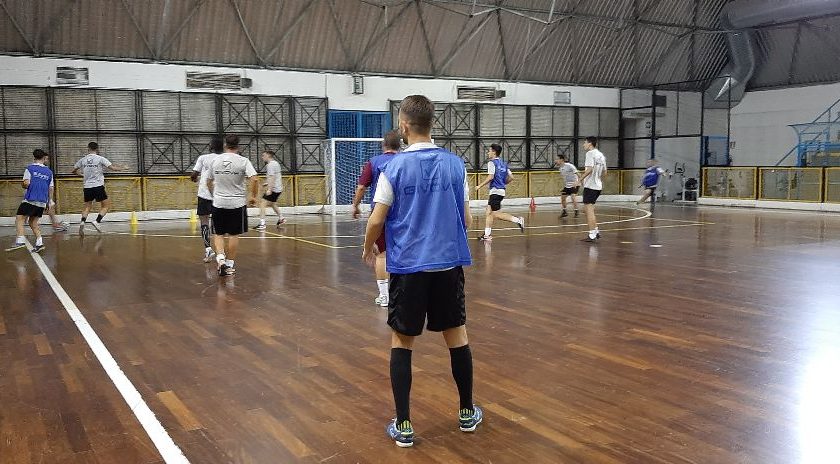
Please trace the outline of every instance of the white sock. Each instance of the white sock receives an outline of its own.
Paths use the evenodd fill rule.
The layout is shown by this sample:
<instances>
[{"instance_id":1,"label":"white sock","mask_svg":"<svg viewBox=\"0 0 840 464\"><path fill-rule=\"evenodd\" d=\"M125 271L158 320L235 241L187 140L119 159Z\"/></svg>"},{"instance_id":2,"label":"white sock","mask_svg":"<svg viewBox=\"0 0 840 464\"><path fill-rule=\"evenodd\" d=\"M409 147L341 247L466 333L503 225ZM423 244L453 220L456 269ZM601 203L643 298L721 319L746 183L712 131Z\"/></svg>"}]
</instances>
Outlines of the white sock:
<instances>
[{"instance_id":1,"label":"white sock","mask_svg":"<svg viewBox=\"0 0 840 464\"><path fill-rule=\"evenodd\" d=\"M595 231L596 234L600 232L599 227L597 227L596 226Z\"/></svg>"},{"instance_id":2,"label":"white sock","mask_svg":"<svg viewBox=\"0 0 840 464\"><path fill-rule=\"evenodd\" d=\"M377 279L377 286L379 290L379 293L380 297L387 297L389 293L388 294L389 286L389 280L387 279Z\"/></svg>"},{"instance_id":3,"label":"white sock","mask_svg":"<svg viewBox=\"0 0 840 464\"><path fill-rule=\"evenodd\" d=\"M226 259L224 253L218 253L216 257L216 260L219 265L224 264L225 264Z\"/></svg>"},{"instance_id":4,"label":"white sock","mask_svg":"<svg viewBox=\"0 0 840 464\"><path fill-rule=\"evenodd\" d=\"M16 244L21 244L25 242L25 237L23 236L18 236L16 240Z\"/></svg>"},{"instance_id":5,"label":"white sock","mask_svg":"<svg viewBox=\"0 0 840 464\"><path fill-rule=\"evenodd\" d=\"M484 229L485 233L485 236L490 236L491 234L491 228L486 228Z\"/></svg>"},{"instance_id":6,"label":"white sock","mask_svg":"<svg viewBox=\"0 0 840 464\"><path fill-rule=\"evenodd\" d=\"M591 230L589 233L589 238L591 239L595 239L597 236L597 229L595 230Z\"/></svg>"},{"instance_id":7,"label":"white sock","mask_svg":"<svg viewBox=\"0 0 840 464\"><path fill-rule=\"evenodd\" d=\"M40 236L36 238L35 246L42 246L43 244L43 238L44 237Z\"/></svg>"},{"instance_id":8,"label":"white sock","mask_svg":"<svg viewBox=\"0 0 840 464\"><path fill-rule=\"evenodd\" d=\"M234 260L227 259L226 261L226 265L231 268L235 267L234 264Z\"/></svg>"},{"instance_id":9,"label":"white sock","mask_svg":"<svg viewBox=\"0 0 840 464\"><path fill-rule=\"evenodd\" d=\"M265 220L264 218L260 218L260 225L265 225Z\"/></svg>"},{"instance_id":10,"label":"white sock","mask_svg":"<svg viewBox=\"0 0 840 464\"><path fill-rule=\"evenodd\" d=\"M208 252L212 251L212 247L206 247L206 251Z\"/></svg>"}]
</instances>

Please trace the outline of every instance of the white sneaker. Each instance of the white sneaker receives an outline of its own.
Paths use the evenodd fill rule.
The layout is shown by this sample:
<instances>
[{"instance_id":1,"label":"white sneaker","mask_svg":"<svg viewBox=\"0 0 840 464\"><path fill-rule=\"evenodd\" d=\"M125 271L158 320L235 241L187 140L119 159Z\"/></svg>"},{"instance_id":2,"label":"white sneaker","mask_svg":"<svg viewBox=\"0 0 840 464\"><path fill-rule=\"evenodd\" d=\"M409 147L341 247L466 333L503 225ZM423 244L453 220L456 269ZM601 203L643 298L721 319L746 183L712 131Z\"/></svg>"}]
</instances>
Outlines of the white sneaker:
<instances>
[{"instance_id":1,"label":"white sneaker","mask_svg":"<svg viewBox=\"0 0 840 464\"><path fill-rule=\"evenodd\" d=\"M205 251L203 260L205 263L209 263L213 260L216 255L216 253L211 249L213 248L211 248L205 249Z\"/></svg>"},{"instance_id":2,"label":"white sneaker","mask_svg":"<svg viewBox=\"0 0 840 464\"><path fill-rule=\"evenodd\" d=\"M284 217L280 217L275 225L278 226L285 224L287 220L288 219Z\"/></svg>"},{"instance_id":3,"label":"white sneaker","mask_svg":"<svg viewBox=\"0 0 840 464\"><path fill-rule=\"evenodd\" d=\"M265 223L261 223L256 226L253 227L253 230L259 231L263 231L266 230L266 226Z\"/></svg>"},{"instance_id":4,"label":"white sneaker","mask_svg":"<svg viewBox=\"0 0 840 464\"><path fill-rule=\"evenodd\" d=\"M389 299L387 295L382 295L375 298L374 303L382 307L388 307L389 303Z\"/></svg>"}]
</instances>

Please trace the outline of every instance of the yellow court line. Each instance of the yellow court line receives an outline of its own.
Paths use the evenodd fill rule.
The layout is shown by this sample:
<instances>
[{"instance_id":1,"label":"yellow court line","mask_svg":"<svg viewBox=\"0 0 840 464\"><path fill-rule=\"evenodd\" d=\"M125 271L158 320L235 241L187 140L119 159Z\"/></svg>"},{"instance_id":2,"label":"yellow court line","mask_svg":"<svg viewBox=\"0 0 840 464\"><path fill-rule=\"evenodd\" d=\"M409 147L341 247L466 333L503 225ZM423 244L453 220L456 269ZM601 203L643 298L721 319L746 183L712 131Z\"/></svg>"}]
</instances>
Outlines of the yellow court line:
<instances>
[{"instance_id":1,"label":"yellow court line","mask_svg":"<svg viewBox=\"0 0 840 464\"><path fill-rule=\"evenodd\" d=\"M643 230L667 228L702 226L707 224L701 223L696 223L694 224L681 224L658 226L639 227L631 228L625 228L606 229L601 232L621 231L636 230ZM529 234L512 235L508 235L493 237L494 240L501 238L526 238L532 236L564 235L565 234L579 234L581 231L569 231L565 232L549 232Z\"/></svg>"},{"instance_id":2,"label":"yellow court line","mask_svg":"<svg viewBox=\"0 0 840 464\"><path fill-rule=\"evenodd\" d=\"M296 237L279 234L267 231L263 231L264 233L278 237L292 240L323 247L331 249L353 248L357 248L361 246L335 246L327 244L312 241Z\"/></svg>"}]
</instances>

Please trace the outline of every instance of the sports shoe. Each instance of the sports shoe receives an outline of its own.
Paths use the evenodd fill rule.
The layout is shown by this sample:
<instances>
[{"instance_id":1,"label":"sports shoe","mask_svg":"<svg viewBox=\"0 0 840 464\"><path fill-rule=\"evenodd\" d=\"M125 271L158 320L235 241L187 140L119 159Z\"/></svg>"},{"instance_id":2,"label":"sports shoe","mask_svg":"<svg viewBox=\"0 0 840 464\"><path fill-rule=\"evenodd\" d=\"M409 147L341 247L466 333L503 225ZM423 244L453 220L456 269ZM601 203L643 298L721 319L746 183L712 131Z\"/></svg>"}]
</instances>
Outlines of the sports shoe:
<instances>
[{"instance_id":1,"label":"sports shoe","mask_svg":"<svg viewBox=\"0 0 840 464\"><path fill-rule=\"evenodd\" d=\"M211 249L213 248L206 248L205 251L203 261L206 263L212 262L216 255L216 253Z\"/></svg>"},{"instance_id":2,"label":"sports shoe","mask_svg":"<svg viewBox=\"0 0 840 464\"><path fill-rule=\"evenodd\" d=\"M236 272L235 267L226 265L224 265L224 276L230 276L235 274Z\"/></svg>"},{"instance_id":3,"label":"sports shoe","mask_svg":"<svg viewBox=\"0 0 840 464\"><path fill-rule=\"evenodd\" d=\"M228 266L225 264L220 264L218 268L218 272L219 276L223 277L228 275Z\"/></svg>"},{"instance_id":4,"label":"sports shoe","mask_svg":"<svg viewBox=\"0 0 840 464\"><path fill-rule=\"evenodd\" d=\"M66 223L62 222L53 225L53 230L56 232L64 232L68 230L68 227Z\"/></svg>"},{"instance_id":5,"label":"sports shoe","mask_svg":"<svg viewBox=\"0 0 840 464\"><path fill-rule=\"evenodd\" d=\"M574 217L577 218L579 217L579 210L575 209L577 210L574 210Z\"/></svg>"},{"instance_id":6,"label":"sports shoe","mask_svg":"<svg viewBox=\"0 0 840 464\"><path fill-rule=\"evenodd\" d=\"M382 295L375 298L374 303L382 307L388 307L389 303L389 299L387 295Z\"/></svg>"},{"instance_id":7,"label":"sports shoe","mask_svg":"<svg viewBox=\"0 0 840 464\"><path fill-rule=\"evenodd\" d=\"M276 226L279 226L285 224L288 218L282 217L277 220Z\"/></svg>"},{"instance_id":8,"label":"sports shoe","mask_svg":"<svg viewBox=\"0 0 840 464\"><path fill-rule=\"evenodd\" d=\"M262 231L266 230L266 226L265 223L261 223L263 222L260 223L252 228L254 230L258 231Z\"/></svg>"},{"instance_id":9,"label":"sports shoe","mask_svg":"<svg viewBox=\"0 0 840 464\"><path fill-rule=\"evenodd\" d=\"M560 218L566 217L568 216L568 212L564 209L561 214Z\"/></svg>"},{"instance_id":10,"label":"sports shoe","mask_svg":"<svg viewBox=\"0 0 840 464\"><path fill-rule=\"evenodd\" d=\"M94 221L89 223L94 227L94 228L96 231L101 233L102 231L102 224L98 222Z\"/></svg>"},{"instance_id":11,"label":"sports shoe","mask_svg":"<svg viewBox=\"0 0 840 464\"><path fill-rule=\"evenodd\" d=\"M597 235L596 238L592 238L587 235L586 238L585 238L580 241L591 243L595 243L597 240Z\"/></svg>"},{"instance_id":12,"label":"sports shoe","mask_svg":"<svg viewBox=\"0 0 840 464\"><path fill-rule=\"evenodd\" d=\"M483 421L483 410L475 404L472 411L468 409L463 409L459 411L459 429L463 432L474 432L479 424Z\"/></svg>"},{"instance_id":13,"label":"sports shoe","mask_svg":"<svg viewBox=\"0 0 840 464\"><path fill-rule=\"evenodd\" d=\"M519 228L521 233L524 233L525 231L525 222L523 217L519 217L518 220L520 221L516 224Z\"/></svg>"},{"instance_id":14,"label":"sports shoe","mask_svg":"<svg viewBox=\"0 0 840 464\"><path fill-rule=\"evenodd\" d=\"M405 448L413 446L414 442L414 432L410 421L405 421L400 424L400 428L397 427L396 418L390 421L386 427L386 432L395 442L398 447Z\"/></svg>"},{"instance_id":15,"label":"sports shoe","mask_svg":"<svg viewBox=\"0 0 840 464\"><path fill-rule=\"evenodd\" d=\"M492 236L490 235L483 235L479 237L478 236L478 240L487 242L492 241Z\"/></svg>"},{"instance_id":16,"label":"sports shoe","mask_svg":"<svg viewBox=\"0 0 840 464\"><path fill-rule=\"evenodd\" d=\"M34 253L39 253L45 249L45 247L42 243L41 245L36 245L32 248L31 252Z\"/></svg>"},{"instance_id":17,"label":"sports shoe","mask_svg":"<svg viewBox=\"0 0 840 464\"><path fill-rule=\"evenodd\" d=\"M24 243L19 243L15 242L11 247L4 249L8 252L13 251L26 247L26 244Z\"/></svg>"}]
</instances>

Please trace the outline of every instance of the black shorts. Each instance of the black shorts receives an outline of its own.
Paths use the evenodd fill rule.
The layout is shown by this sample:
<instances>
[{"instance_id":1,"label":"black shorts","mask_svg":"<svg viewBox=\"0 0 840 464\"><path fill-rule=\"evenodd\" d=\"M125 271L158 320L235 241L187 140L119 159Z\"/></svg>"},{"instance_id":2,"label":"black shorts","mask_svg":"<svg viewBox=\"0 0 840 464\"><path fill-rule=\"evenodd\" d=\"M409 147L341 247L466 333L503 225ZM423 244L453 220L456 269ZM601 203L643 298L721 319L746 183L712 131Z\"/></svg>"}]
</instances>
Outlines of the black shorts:
<instances>
[{"instance_id":1,"label":"black shorts","mask_svg":"<svg viewBox=\"0 0 840 464\"><path fill-rule=\"evenodd\" d=\"M205 199L198 196L197 203L197 215L204 216L211 215L213 212L212 200Z\"/></svg>"},{"instance_id":2,"label":"black shorts","mask_svg":"<svg viewBox=\"0 0 840 464\"><path fill-rule=\"evenodd\" d=\"M281 192L270 192L272 193L267 193L261 197L263 198L263 199L269 202L276 202L279 197L281 194Z\"/></svg>"},{"instance_id":3,"label":"black shorts","mask_svg":"<svg viewBox=\"0 0 840 464\"><path fill-rule=\"evenodd\" d=\"M645 186L647 187L643 187L647 190L650 190L651 194L655 193L657 187L655 186L649 187Z\"/></svg>"},{"instance_id":4,"label":"black shorts","mask_svg":"<svg viewBox=\"0 0 840 464\"><path fill-rule=\"evenodd\" d=\"M490 205L491 211L496 211L500 210L501 206L501 203L505 196L492 194L489 196L488 203L489 207Z\"/></svg>"},{"instance_id":5,"label":"black shorts","mask_svg":"<svg viewBox=\"0 0 840 464\"><path fill-rule=\"evenodd\" d=\"M583 195L583 204L592 204L594 205L601 194L601 190L590 189L588 188L584 188Z\"/></svg>"},{"instance_id":6,"label":"black shorts","mask_svg":"<svg viewBox=\"0 0 840 464\"><path fill-rule=\"evenodd\" d=\"M459 266L446 271L432 272L420 272L408 274L390 274L388 325L398 333L409 336L419 336L422 332L424 324L428 319L426 326L428 331L438 332L462 326L466 323L466 317L463 268Z\"/></svg>"},{"instance_id":7,"label":"black shorts","mask_svg":"<svg viewBox=\"0 0 840 464\"><path fill-rule=\"evenodd\" d=\"M214 207L212 211L212 224L214 235L239 235L248 230L248 223L247 206L242 207L233 209L217 208Z\"/></svg>"},{"instance_id":8,"label":"black shorts","mask_svg":"<svg viewBox=\"0 0 840 464\"><path fill-rule=\"evenodd\" d=\"M84 195L84 202L90 202L94 201L101 202L108 199L108 197L104 185L102 186L92 187L83 189Z\"/></svg>"},{"instance_id":9,"label":"black shorts","mask_svg":"<svg viewBox=\"0 0 840 464\"><path fill-rule=\"evenodd\" d=\"M579 187L565 187L562 192L562 195L574 195L578 193L579 191Z\"/></svg>"},{"instance_id":10,"label":"black shorts","mask_svg":"<svg viewBox=\"0 0 840 464\"><path fill-rule=\"evenodd\" d=\"M30 203L22 202L17 210L17 215L27 217L42 217L46 207L40 207Z\"/></svg>"}]
</instances>

